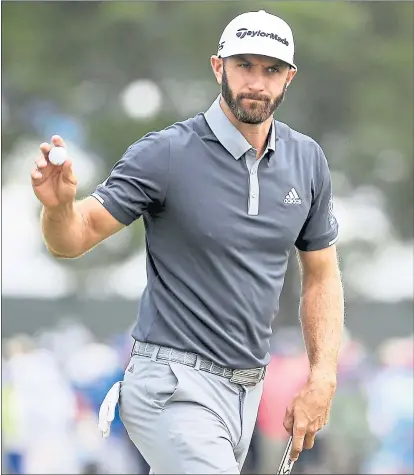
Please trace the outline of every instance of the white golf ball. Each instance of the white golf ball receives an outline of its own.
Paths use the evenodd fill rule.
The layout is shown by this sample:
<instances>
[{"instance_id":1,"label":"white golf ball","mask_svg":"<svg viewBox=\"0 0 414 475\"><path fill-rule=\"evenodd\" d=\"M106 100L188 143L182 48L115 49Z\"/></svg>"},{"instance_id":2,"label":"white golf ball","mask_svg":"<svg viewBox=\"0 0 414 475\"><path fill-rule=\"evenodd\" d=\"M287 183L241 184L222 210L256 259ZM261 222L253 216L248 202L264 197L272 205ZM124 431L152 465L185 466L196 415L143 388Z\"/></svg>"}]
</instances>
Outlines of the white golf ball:
<instances>
[{"instance_id":1,"label":"white golf ball","mask_svg":"<svg viewBox=\"0 0 414 475\"><path fill-rule=\"evenodd\" d=\"M62 165L65 161L67 158L67 152L65 148L61 147L52 147L49 153L49 160L52 164L57 165Z\"/></svg>"}]
</instances>

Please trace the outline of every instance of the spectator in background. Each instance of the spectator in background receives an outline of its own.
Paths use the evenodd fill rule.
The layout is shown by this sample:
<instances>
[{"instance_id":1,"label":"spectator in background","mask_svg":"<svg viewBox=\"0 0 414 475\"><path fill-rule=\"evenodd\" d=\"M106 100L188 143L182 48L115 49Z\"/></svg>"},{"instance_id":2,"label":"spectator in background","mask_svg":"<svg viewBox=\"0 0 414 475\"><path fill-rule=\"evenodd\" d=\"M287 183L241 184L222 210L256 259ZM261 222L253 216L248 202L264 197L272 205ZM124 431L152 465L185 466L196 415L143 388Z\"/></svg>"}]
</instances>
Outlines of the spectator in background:
<instances>
[{"instance_id":1,"label":"spectator in background","mask_svg":"<svg viewBox=\"0 0 414 475\"><path fill-rule=\"evenodd\" d=\"M23 474L24 451L22 445L21 437L19 435L18 407L14 388L9 374L8 361L2 358L2 378L1 401L2 406L1 411L2 417L1 421L2 439L2 467L4 467L6 472L12 475L18 475Z\"/></svg>"},{"instance_id":2,"label":"spectator in background","mask_svg":"<svg viewBox=\"0 0 414 475\"><path fill-rule=\"evenodd\" d=\"M67 474L80 473L74 448L74 430L75 398L72 390L51 352L37 347L32 339L22 334L9 340L6 345L6 361L10 387L12 391L12 407L14 446L18 451L14 450L14 462L19 454L19 460L12 469L28 474L52 474L56 473ZM11 463L13 458L8 457Z\"/></svg>"},{"instance_id":3,"label":"spectator in background","mask_svg":"<svg viewBox=\"0 0 414 475\"><path fill-rule=\"evenodd\" d=\"M130 354L130 335L115 335L108 344L97 342L93 334L82 324L71 319L60 320L53 328L37 332L34 338L20 335L5 341L5 353L2 376L2 416L4 473L15 475L35 473L85 474L114 473L149 474L149 466L132 444L121 422L117 411L112 425L110 438L103 440L97 428L97 414L103 397L114 382L121 380Z\"/></svg>"},{"instance_id":4,"label":"spectator in background","mask_svg":"<svg viewBox=\"0 0 414 475\"><path fill-rule=\"evenodd\" d=\"M364 460L374 448L373 439L368 423L367 416L368 401L363 386L364 380L372 374L373 368L369 361L366 350L346 329L344 336L338 368L338 385L335 400L332 407L329 425L325 434L326 447L325 456L328 473L360 473Z\"/></svg>"},{"instance_id":5,"label":"spectator in background","mask_svg":"<svg viewBox=\"0 0 414 475\"><path fill-rule=\"evenodd\" d=\"M367 381L365 387L368 400L368 421L373 435L377 437L378 448L368 459L363 469L364 473L371 474L387 473L392 474L414 474L413 438L414 416L414 403L413 399L414 389L413 373L414 365L414 340L411 336L407 338L391 339L383 343L379 349L379 358L381 366L371 379Z\"/></svg>"}]
</instances>

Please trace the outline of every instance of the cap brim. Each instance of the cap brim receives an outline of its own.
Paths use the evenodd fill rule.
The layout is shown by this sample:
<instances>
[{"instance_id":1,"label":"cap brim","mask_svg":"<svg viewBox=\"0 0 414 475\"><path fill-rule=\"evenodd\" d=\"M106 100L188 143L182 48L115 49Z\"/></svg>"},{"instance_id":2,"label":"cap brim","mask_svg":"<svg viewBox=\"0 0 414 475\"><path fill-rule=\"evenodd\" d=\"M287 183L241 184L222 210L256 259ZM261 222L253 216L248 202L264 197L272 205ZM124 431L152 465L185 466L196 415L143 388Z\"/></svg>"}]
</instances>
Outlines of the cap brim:
<instances>
[{"instance_id":1,"label":"cap brim","mask_svg":"<svg viewBox=\"0 0 414 475\"><path fill-rule=\"evenodd\" d=\"M297 66L288 58L283 54L278 54L275 52L267 52L268 54L264 53L261 45L256 46L251 44L243 47L233 48L225 48L221 51L218 52L218 56L223 58L227 58L227 57L240 55L251 54L265 56L272 58L278 59L288 64L297 71Z\"/></svg>"}]
</instances>

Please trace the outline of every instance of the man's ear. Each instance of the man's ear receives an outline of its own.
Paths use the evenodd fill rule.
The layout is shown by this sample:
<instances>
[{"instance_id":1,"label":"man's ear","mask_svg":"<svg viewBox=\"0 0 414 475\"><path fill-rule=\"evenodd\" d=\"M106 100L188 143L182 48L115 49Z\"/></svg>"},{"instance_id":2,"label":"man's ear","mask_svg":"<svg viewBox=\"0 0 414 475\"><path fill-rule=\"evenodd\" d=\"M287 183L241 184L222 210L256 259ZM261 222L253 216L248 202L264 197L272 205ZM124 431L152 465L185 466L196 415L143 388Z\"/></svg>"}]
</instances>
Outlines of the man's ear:
<instances>
[{"instance_id":1,"label":"man's ear","mask_svg":"<svg viewBox=\"0 0 414 475\"><path fill-rule=\"evenodd\" d=\"M215 55L214 55L212 56L211 57L211 66L213 70L213 72L219 85L223 84L222 83L223 68L224 62L223 58L221 58Z\"/></svg>"},{"instance_id":2,"label":"man's ear","mask_svg":"<svg viewBox=\"0 0 414 475\"><path fill-rule=\"evenodd\" d=\"M292 81L297 72L296 69L292 68L291 68L288 73L286 87L288 87Z\"/></svg>"}]
</instances>

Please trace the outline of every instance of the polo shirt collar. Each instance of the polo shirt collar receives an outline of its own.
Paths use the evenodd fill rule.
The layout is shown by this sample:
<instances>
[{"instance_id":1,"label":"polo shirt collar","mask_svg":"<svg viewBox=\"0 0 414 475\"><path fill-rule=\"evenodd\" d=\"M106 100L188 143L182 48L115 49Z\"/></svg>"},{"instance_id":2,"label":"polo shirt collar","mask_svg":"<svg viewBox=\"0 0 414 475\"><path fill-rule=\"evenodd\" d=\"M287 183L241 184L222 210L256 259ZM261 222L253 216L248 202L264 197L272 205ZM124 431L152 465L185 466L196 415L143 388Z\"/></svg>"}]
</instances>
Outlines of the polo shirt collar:
<instances>
[{"instance_id":1,"label":"polo shirt collar","mask_svg":"<svg viewBox=\"0 0 414 475\"><path fill-rule=\"evenodd\" d=\"M219 95L212 105L204 114L204 116L210 128L216 137L220 142L231 154L236 160L240 159L244 154L252 148L252 147L245 138L230 121L220 106L220 99L221 95ZM274 152L276 148L276 133L274 119L271 126L271 131L267 146L267 150L271 150Z\"/></svg>"}]
</instances>

